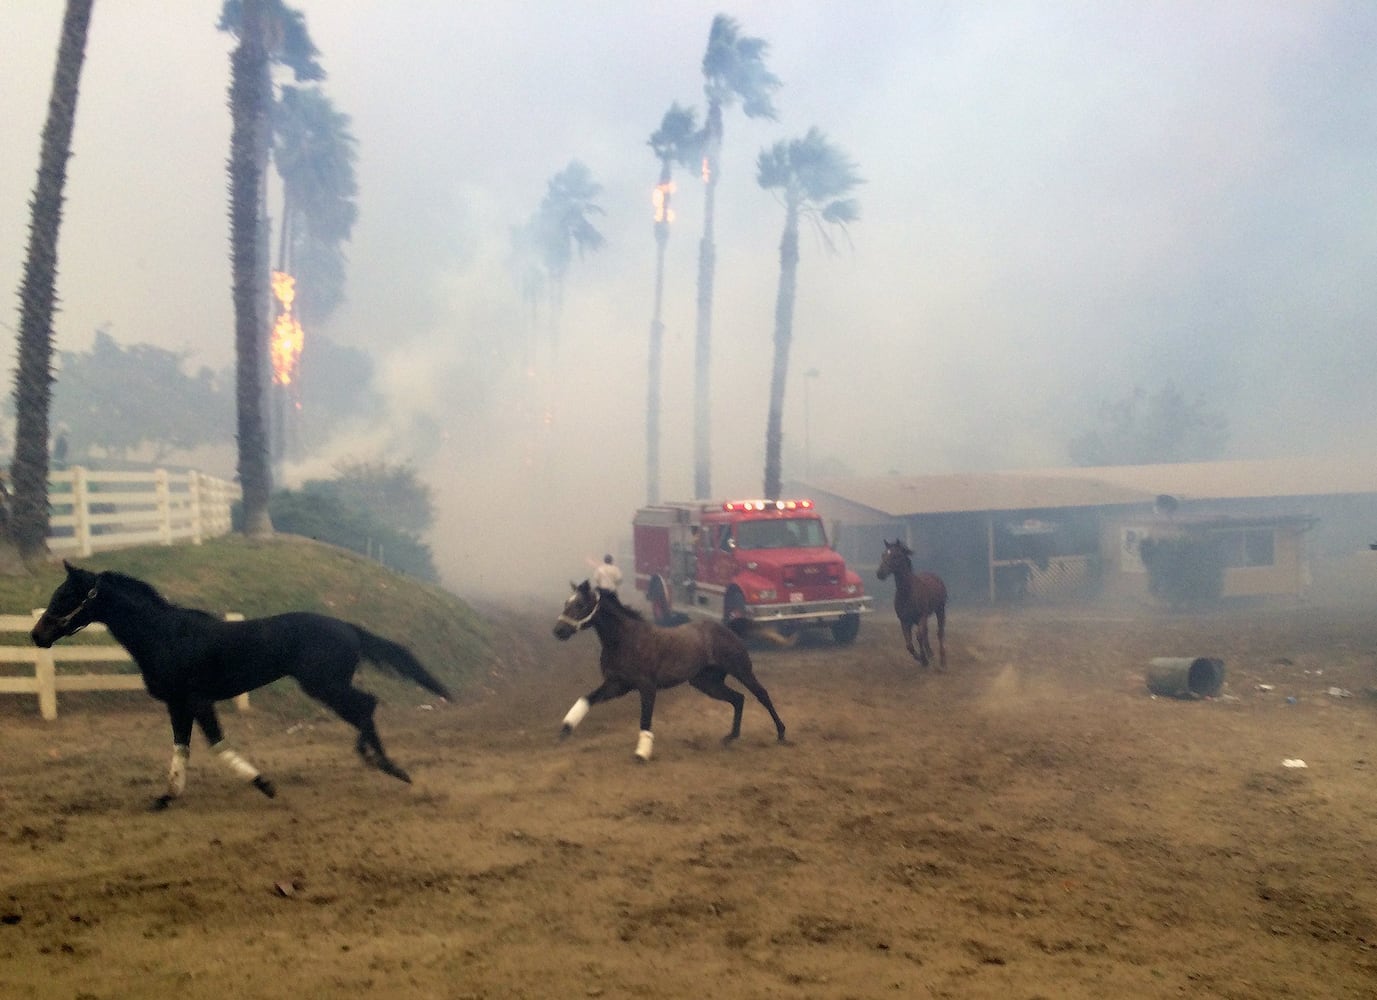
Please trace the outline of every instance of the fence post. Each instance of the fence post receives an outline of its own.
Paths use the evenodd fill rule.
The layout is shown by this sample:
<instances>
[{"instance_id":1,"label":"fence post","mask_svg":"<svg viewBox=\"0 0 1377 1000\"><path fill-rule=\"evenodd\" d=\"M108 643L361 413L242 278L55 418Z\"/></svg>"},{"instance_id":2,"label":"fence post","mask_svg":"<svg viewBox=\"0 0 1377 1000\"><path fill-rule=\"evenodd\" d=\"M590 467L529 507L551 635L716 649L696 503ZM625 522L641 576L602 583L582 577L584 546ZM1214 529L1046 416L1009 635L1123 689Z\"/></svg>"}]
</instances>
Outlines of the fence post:
<instances>
[{"instance_id":1,"label":"fence post","mask_svg":"<svg viewBox=\"0 0 1377 1000\"><path fill-rule=\"evenodd\" d=\"M200 545L203 541L202 506L201 501L201 473L192 470L188 475L188 485L190 513L192 521L192 544Z\"/></svg>"},{"instance_id":2,"label":"fence post","mask_svg":"<svg viewBox=\"0 0 1377 1000\"><path fill-rule=\"evenodd\" d=\"M35 666L35 674L40 714L45 721L53 721L57 716L57 701L55 679L55 657L52 649L37 649L36 653Z\"/></svg>"},{"instance_id":3,"label":"fence post","mask_svg":"<svg viewBox=\"0 0 1377 1000\"><path fill-rule=\"evenodd\" d=\"M166 545L172 544L168 475L166 468L155 469L155 484L156 506L158 514L161 544Z\"/></svg>"},{"instance_id":4,"label":"fence post","mask_svg":"<svg viewBox=\"0 0 1377 1000\"><path fill-rule=\"evenodd\" d=\"M91 527L89 515L87 469L81 466L75 466L71 468L72 476L72 497L74 522L74 534L78 554L83 557L92 555Z\"/></svg>"}]
</instances>

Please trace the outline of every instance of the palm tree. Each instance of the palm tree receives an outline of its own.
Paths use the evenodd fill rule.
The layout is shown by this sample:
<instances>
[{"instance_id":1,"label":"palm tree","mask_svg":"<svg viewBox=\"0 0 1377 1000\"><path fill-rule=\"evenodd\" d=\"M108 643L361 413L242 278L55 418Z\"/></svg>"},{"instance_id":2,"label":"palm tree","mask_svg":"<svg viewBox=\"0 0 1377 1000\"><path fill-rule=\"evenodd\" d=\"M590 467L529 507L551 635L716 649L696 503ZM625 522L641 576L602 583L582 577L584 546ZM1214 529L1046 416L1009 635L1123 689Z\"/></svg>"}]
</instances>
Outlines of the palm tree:
<instances>
[{"instance_id":1,"label":"palm tree","mask_svg":"<svg viewBox=\"0 0 1377 1000\"><path fill-rule=\"evenodd\" d=\"M294 295L290 311L298 330L322 324L344 299L345 259L340 245L348 240L357 219L355 163L356 145L348 116L338 112L320 88L283 85L273 109L273 160L282 183L282 204L279 227L277 271L292 275ZM300 379L291 377L273 378L270 391L272 402L272 456L280 460L300 450ZM279 316L274 319L274 338L285 318Z\"/></svg>"},{"instance_id":2,"label":"palm tree","mask_svg":"<svg viewBox=\"0 0 1377 1000\"><path fill-rule=\"evenodd\" d=\"M282 182L282 204L278 238L278 270L290 272L297 278L296 312L305 322L318 323L328 317L343 299L343 259L338 245L348 241L357 218L355 162L357 142L350 129L350 117L337 111L328 97L317 87L303 88L285 85L273 108L272 121L274 137L273 160Z\"/></svg>"},{"instance_id":3,"label":"palm tree","mask_svg":"<svg viewBox=\"0 0 1377 1000\"><path fill-rule=\"evenodd\" d=\"M230 99L232 122L230 178L233 293L236 318L236 346L238 470L243 497L245 535L266 536L273 532L267 506L272 484L269 437L266 430L266 398L269 387L264 361L270 329L270 266L266 176L271 147L273 95L270 62L289 66L297 82L318 81L326 77L301 13L286 6L283 0L225 0L217 28L239 37L239 44L232 54Z\"/></svg>"},{"instance_id":4,"label":"palm tree","mask_svg":"<svg viewBox=\"0 0 1377 1000\"><path fill-rule=\"evenodd\" d=\"M703 158L705 201L702 236L699 255L695 355L694 428L695 496L702 499L711 495L710 398L711 316L715 267L715 191L720 178L720 155L723 132L723 110L739 100L747 117L777 118L771 95L782 83L765 67L764 58L768 45L762 39L742 36L737 21L721 13L713 19L702 68L707 106Z\"/></svg>"},{"instance_id":5,"label":"palm tree","mask_svg":"<svg viewBox=\"0 0 1377 1000\"><path fill-rule=\"evenodd\" d=\"M649 339L647 407L646 430L647 504L659 503L659 460L662 354L664 327L661 317L666 253L670 224L673 218L671 203L673 190L672 169L675 164L691 168L701 155L702 133L697 129L695 110L682 108L675 102L665 114L658 130L650 136L649 143L661 165L655 200L654 232L657 248L653 310Z\"/></svg>"},{"instance_id":6,"label":"palm tree","mask_svg":"<svg viewBox=\"0 0 1377 1000\"><path fill-rule=\"evenodd\" d=\"M538 327L540 306L546 295L546 278L537 234L538 226L534 214L526 223L510 228L510 251L507 264L519 297L529 316L530 330L533 334Z\"/></svg>"},{"instance_id":7,"label":"palm tree","mask_svg":"<svg viewBox=\"0 0 1377 1000\"><path fill-rule=\"evenodd\" d=\"M68 159L93 0L67 0L46 121L42 135L38 174L31 206L30 234L22 286L17 369L13 380L16 415L15 448L11 471L14 492L8 513L7 538L24 561L44 555L49 525L48 481L49 463L48 441L52 378L53 331L52 324L56 298L57 250Z\"/></svg>"},{"instance_id":8,"label":"palm tree","mask_svg":"<svg viewBox=\"0 0 1377 1000\"><path fill-rule=\"evenodd\" d=\"M271 61L289 67L298 83L324 80L326 75L317 58L320 54L310 37L303 13L288 7L282 0L253 0L259 4L264 43ZM251 0L225 0L217 27L219 31L239 35L246 5Z\"/></svg>"},{"instance_id":9,"label":"palm tree","mask_svg":"<svg viewBox=\"0 0 1377 1000\"><path fill-rule=\"evenodd\" d=\"M578 160L572 160L567 166L548 181L547 191L536 214L534 226L543 265L548 278L550 305L549 319L552 343L557 345L563 302L564 282L576 251L581 258L586 252L596 251L606 244L605 237L589 222L588 215L603 215L603 210L593 200L602 192L601 185L595 182L588 167Z\"/></svg>"},{"instance_id":10,"label":"palm tree","mask_svg":"<svg viewBox=\"0 0 1377 1000\"><path fill-rule=\"evenodd\" d=\"M780 275L775 313L774 350L767 420L764 483L765 498L778 499L781 489L782 414L791 343L799 257L799 219L812 219L830 250L832 244L825 225L843 226L859 218L859 202L845 196L862 182L853 163L816 128L811 128L803 139L777 143L759 155L757 181L763 189L780 193L785 209L785 222L780 245Z\"/></svg>"},{"instance_id":11,"label":"palm tree","mask_svg":"<svg viewBox=\"0 0 1377 1000\"><path fill-rule=\"evenodd\" d=\"M250 537L267 537L273 530L268 509L272 481L263 408L264 382L262 360L267 340L266 296L261 277L267 257L266 236L261 220L272 93L265 33L265 0L243 0L238 21L239 43L231 55L230 103L232 128L229 168L233 298L235 315L238 471L243 497L243 532Z\"/></svg>"}]
</instances>

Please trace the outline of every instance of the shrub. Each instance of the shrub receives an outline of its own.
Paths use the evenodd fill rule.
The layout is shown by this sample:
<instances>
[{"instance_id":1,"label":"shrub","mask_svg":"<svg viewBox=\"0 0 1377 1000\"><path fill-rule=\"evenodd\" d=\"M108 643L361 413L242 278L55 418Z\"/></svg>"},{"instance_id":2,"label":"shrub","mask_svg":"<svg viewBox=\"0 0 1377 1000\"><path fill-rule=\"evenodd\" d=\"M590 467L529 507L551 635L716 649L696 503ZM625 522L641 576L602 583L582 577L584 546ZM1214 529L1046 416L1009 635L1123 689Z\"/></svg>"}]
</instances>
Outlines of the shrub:
<instances>
[{"instance_id":1,"label":"shrub","mask_svg":"<svg viewBox=\"0 0 1377 1000\"><path fill-rule=\"evenodd\" d=\"M275 531L298 535L343 548L374 560L389 568L426 582L435 583L439 580L430 548L415 535L387 526L365 508L348 500L331 490L315 488L309 484L301 491L281 490L270 497L269 512ZM242 521L242 507L236 503L234 510L235 528L239 531Z\"/></svg>"}]
</instances>

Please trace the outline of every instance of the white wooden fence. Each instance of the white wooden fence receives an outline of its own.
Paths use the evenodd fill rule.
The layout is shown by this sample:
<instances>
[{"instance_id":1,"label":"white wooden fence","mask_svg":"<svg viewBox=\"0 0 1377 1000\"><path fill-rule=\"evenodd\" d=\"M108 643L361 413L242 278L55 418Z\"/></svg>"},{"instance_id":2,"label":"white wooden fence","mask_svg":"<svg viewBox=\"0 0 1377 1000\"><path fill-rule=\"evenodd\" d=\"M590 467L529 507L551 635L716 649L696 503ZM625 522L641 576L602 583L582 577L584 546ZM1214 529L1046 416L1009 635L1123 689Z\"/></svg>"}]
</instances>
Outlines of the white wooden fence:
<instances>
[{"instance_id":1,"label":"white wooden fence","mask_svg":"<svg viewBox=\"0 0 1377 1000\"><path fill-rule=\"evenodd\" d=\"M231 532L231 506L241 497L238 484L197 472L171 473L164 469L141 471L92 471L79 466L51 473L49 481L50 523L49 550L56 554L90 555L94 552L144 544L200 543L204 540Z\"/></svg>"},{"instance_id":2,"label":"white wooden fence","mask_svg":"<svg viewBox=\"0 0 1377 1000\"><path fill-rule=\"evenodd\" d=\"M0 645L0 664L33 664L33 676L0 676L0 693L36 694L42 719L50 721L57 717L57 692L88 691L137 691L145 689L140 673L58 673L57 663L120 664L133 662L131 656L118 643L101 644L61 644L45 650L31 645ZM0 615L0 634L21 633L28 644L28 636L41 614L41 610L36 610L30 615ZM85 634L108 634L105 625L93 624L84 629ZM243 694L233 700L241 711L249 709L249 695ZM230 613L225 616L226 621L243 621L243 614Z\"/></svg>"}]
</instances>

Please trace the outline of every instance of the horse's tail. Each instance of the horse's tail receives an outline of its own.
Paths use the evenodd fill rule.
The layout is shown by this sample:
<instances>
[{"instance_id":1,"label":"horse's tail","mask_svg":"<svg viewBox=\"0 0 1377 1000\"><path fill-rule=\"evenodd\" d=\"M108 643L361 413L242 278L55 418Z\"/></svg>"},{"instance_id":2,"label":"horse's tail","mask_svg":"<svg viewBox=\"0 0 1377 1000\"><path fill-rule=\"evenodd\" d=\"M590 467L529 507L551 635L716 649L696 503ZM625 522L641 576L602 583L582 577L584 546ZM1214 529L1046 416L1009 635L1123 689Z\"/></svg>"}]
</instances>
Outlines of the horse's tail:
<instances>
[{"instance_id":1,"label":"horse's tail","mask_svg":"<svg viewBox=\"0 0 1377 1000\"><path fill-rule=\"evenodd\" d=\"M362 656L377 664L391 667L399 674L437 695L448 700L452 697L447 688L429 672L405 646L377 635L359 626L353 625L360 639Z\"/></svg>"}]
</instances>

